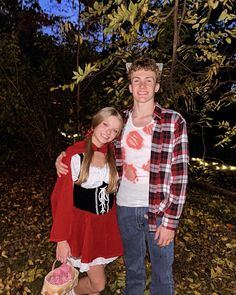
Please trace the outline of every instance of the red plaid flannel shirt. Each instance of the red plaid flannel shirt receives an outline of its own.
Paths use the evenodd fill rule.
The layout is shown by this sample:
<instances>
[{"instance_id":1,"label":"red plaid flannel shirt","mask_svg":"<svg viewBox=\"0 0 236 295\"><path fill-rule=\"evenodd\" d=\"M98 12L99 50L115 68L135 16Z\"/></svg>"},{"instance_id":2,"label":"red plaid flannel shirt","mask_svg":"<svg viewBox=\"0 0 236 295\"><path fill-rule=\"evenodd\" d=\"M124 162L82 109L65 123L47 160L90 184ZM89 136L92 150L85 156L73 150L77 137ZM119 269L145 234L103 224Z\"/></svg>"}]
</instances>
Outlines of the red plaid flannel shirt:
<instances>
[{"instance_id":1,"label":"red plaid flannel shirt","mask_svg":"<svg viewBox=\"0 0 236 295\"><path fill-rule=\"evenodd\" d=\"M158 216L162 216L162 225L169 229L175 230L178 226L180 215L181 215L186 196L187 177L189 156L188 155L188 141L186 123L182 116L175 111L163 108L158 104L156 104L153 115L154 123L152 139L150 169L149 196L149 209L148 216L149 228L152 232L156 230L156 220ZM116 163L120 180L123 172L123 166L121 148L121 137L115 141ZM128 120L130 109L123 111L124 124Z\"/></svg>"}]
</instances>

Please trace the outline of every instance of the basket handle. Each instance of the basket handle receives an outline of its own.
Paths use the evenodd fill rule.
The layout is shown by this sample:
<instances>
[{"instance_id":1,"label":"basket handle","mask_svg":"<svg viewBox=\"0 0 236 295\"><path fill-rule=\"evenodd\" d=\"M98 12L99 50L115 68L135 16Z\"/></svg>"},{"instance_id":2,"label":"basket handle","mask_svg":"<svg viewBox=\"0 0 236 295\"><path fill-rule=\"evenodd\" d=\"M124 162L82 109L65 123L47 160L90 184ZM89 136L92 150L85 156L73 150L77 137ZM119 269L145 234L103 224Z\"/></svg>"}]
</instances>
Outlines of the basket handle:
<instances>
[{"instance_id":1,"label":"basket handle","mask_svg":"<svg viewBox=\"0 0 236 295\"><path fill-rule=\"evenodd\" d=\"M52 265L52 269L50 270L54 270L55 269L55 265L58 260L57 259L55 260L54 261Z\"/></svg>"}]
</instances>

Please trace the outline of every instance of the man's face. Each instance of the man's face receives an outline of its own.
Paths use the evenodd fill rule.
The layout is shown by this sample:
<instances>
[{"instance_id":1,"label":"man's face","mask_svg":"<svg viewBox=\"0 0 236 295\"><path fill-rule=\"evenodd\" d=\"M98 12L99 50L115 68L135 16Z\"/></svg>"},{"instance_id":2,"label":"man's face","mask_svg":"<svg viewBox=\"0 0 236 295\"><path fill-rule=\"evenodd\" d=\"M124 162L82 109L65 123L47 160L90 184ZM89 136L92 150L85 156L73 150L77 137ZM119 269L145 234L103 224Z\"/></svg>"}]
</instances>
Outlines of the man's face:
<instances>
[{"instance_id":1,"label":"man's face","mask_svg":"<svg viewBox=\"0 0 236 295\"><path fill-rule=\"evenodd\" d=\"M155 91L156 93L159 89L159 83L156 82L156 73L150 70L141 70L143 69L131 73L131 82L129 86L129 89L133 96L134 101L137 102L141 103L145 103L152 100L154 101Z\"/></svg>"}]
</instances>

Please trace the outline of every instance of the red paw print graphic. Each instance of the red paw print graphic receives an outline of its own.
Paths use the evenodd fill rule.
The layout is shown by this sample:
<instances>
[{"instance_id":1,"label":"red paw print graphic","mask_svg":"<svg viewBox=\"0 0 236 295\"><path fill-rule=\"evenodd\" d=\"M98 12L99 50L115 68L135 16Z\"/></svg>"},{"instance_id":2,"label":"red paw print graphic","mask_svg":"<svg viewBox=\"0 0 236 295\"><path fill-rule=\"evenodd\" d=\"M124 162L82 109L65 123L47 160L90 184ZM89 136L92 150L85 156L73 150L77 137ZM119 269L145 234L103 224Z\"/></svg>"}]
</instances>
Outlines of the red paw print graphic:
<instances>
[{"instance_id":1,"label":"red paw print graphic","mask_svg":"<svg viewBox=\"0 0 236 295\"><path fill-rule=\"evenodd\" d=\"M142 165L143 170L148 171L149 173L150 169L150 159L147 163Z\"/></svg>"},{"instance_id":2,"label":"red paw print graphic","mask_svg":"<svg viewBox=\"0 0 236 295\"><path fill-rule=\"evenodd\" d=\"M135 131L131 131L127 136L127 145L131 148L138 150L142 148L143 144L143 139L141 135L137 132Z\"/></svg>"},{"instance_id":3,"label":"red paw print graphic","mask_svg":"<svg viewBox=\"0 0 236 295\"><path fill-rule=\"evenodd\" d=\"M136 183L137 181L137 172L135 167L131 164L126 164L125 162L124 167L124 175L127 179L128 180L131 182Z\"/></svg>"},{"instance_id":4,"label":"red paw print graphic","mask_svg":"<svg viewBox=\"0 0 236 295\"><path fill-rule=\"evenodd\" d=\"M143 130L146 134L151 135L152 135L153 125L155 124L151 123L153 124L150 124L144 127Z\"/></svg>"}]
</instances>

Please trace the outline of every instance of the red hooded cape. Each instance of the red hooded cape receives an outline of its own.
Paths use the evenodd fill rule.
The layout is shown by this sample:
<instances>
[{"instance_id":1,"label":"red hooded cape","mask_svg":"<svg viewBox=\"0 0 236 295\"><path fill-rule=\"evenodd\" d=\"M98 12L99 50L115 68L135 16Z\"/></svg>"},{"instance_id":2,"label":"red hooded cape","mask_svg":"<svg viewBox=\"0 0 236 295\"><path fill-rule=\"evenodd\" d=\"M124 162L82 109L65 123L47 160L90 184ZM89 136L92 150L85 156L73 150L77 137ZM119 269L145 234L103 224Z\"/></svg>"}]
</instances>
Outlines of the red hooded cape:
<instances>
[{"instance_id":1,"label":"red hooded cape","mask_svg":"<svg viewBox=\"0 0 236 295\"><path fill-rule=\"evenodd\" d=\"M67 175L65 175L58 177L51 196L51 201L53 221L52 227L50 235L50 241L58 242L60 241L69 240L71 235L73 216L72 212L73 208L73 183L71 171L71 160L72 156L76 154L80 154L85 152L85 141L80 141L69 147L66 151L66 157L63 158L63 162L69 167L69 171Z\"/></svg>"}]
</instances>

